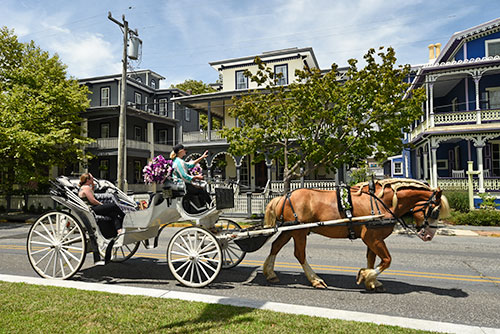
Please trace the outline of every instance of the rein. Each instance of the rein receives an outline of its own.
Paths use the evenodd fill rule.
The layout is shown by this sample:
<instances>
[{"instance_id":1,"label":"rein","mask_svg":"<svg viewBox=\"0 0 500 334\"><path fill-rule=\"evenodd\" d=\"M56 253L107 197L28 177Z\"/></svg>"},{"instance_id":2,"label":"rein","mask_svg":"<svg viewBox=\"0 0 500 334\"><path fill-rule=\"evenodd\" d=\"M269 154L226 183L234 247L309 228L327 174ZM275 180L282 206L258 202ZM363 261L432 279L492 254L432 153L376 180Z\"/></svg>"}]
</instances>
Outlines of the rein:
<instances>
[{"instance_id":1,"label":"rein","mask_svg":"<svg viewBox=\"0 0 500 334\"><path fill-rule=\"evenodd\" d=\"M430 225L428 221L430 217L435 220L439 217L439 210L435 206L433 210L431 206L434 203L437 207L436 196L437 191L434 190L433 193L427 201L423 204L419 204L409 210L410 213L415 213L420 211L424 212L424 225L417 227L415 227L416 231L413 230L401 217L397 217L391 209L375 194L374 187L369 186L369 192L361 191L362 193L370 195L370 203L373 198L380 202L386 211L390 213L396 221L400 223L404 228L416 234L423 228L428 227L433 228L437 228L437 225ZM415 210L416 206L422 206L422 208ZM373 204L372 206L372 215L373 213ZM378 204L377 207L378 210Z\"/></svg>"}]
</instances>

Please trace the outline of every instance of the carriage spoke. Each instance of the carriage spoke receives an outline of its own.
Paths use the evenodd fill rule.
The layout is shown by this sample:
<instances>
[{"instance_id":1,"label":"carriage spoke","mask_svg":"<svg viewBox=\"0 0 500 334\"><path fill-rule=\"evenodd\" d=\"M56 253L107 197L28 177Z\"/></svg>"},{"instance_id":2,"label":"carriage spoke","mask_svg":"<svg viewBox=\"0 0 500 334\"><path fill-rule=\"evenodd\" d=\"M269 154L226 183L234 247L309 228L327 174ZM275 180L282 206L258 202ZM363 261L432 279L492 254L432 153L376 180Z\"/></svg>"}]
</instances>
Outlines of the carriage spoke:
<instances>
[{"instance_id":1,"label":"carriage spoke","mask_svg":"<svg viewBox=\"0 0 500 334\"><path fill-rule=\"evenodd\" d=\"M182 279L184 279L186 275L189 271L192 266L192 262L191 261L187 262L188 264L188 265L182 276Z\"/></svg>"},{"instance_id":2,"label":"carriage spoke","mask_svg":"<svg viewBox=\"0 0 500 334\"><path fill-rule=\"evenodd\" d=\"M65 254L66 253L70 256L74 258L77 262L79 260L70 253L64 250L62 250L61 254L63 257L66 263L73 272L74 270L74 268L71 263L71 259L67 258Z\"/></svg>"},{"instance_id":3,"label":"carriage spoke","mask_svg":"<svg viewBox=\"0 0 500 334\"><path fill-rule=\"evenodd\" d=\"M173 244L176 245L180 250L184 251L183 255L184 253L185 255L189 254L189 250L185 248L176 242ZM180 254L182 253L177 253Z\"/></svg>"},{"instance_id":4,"label":"carriage spoke","mask_svg":"<svg viewBox=\"0 0 500 334\"><path fill-rule=\"evenodd\" d=\"M54 236L56 235L56 232L55 232L52 220L50 216L47 217L49 222L53 237Z\"/></svg>"},{"instance_id":5,"label":"carriage spoke","mask_svg":"<svg viewBox=\"0 0 500 334\"><path fill-rule=\"evenodd\" d=\"M203 235L203 238L198 245L198 247L196 249L197 252L201 250L200 249L202 246L206 238L206 235Z\"/></svg>"},{"instance_id":6,"label":"carriage spoke","mask_svg":"<svg viewBox=\"0 0 500 334\"><path fill-rule=\"evenodd\" d=\"M64 267L62 260L63 260L62 256L62 252L59 257L59 262L61 270L62 275L63 277L65 276Z\"/></svg>"},{"instance_id":7,"label":"carriage spoke","mask_svg":"<svg viewBox=\"0 0 500 334\"><path fill-rule=\"evenodd\" d=\"M66 234L61 240L61 242L62 242L75 231L77 227L75 226L67 233Z\"/></svg>"},{"instance_id":8,"label":"carriage spoke","mask_svg":"<svg viewBox=\"0 0 500 334\"><path fill-rule=\"evenodd\" d=\"M36 251L32 251L31 253L32 255L37 254L41 252L42 252L52 249L49 247L45 247L47 248L43 248L41 249Z\"/></svg>"},{"instance_id":9,"label":"carriage spoke","mask_svg":"<svg viewBox=\"0 0 500 334\"><path fill-rule=\"evenodd\" d=\"M34 233L41 237L42 238L46 240L52 244L56 241L52 239L52 240L46 237L46 236L35 230Z\"/></svg>"},{"instance_id":10,"label":"carriage spoke","mask_svg":"<svg viewBox=\"0 0 500 334\"><path fill-rule=\"evenodd\" d=\"M183 256L189 257L189 253L183 253L176 251L171 251L171 255L172 254Z\"/></svg>"},{"instance_id":11,"label":"carriage spoke","mask_svg":"<svg viewBox=\"0 0 500 334\"><path fill-rule=\"evenodd\" d=\"M54 243L48 243L37 241L31 241L30 244L33 244L47 246L51 246L52 248L53 244Z\"/></svg>"},{"instance_id":12,"label":"carriage spoke","mask_svg":"<svg viewBox=\"0 0 500 334\"><path fill-rule=\"evenodd\" d=\"M65 245L78 242L78 241L82 241L82 237L80 235L79 237L63 242L62 245Z\"/></svg>"},{"instance_id":13,"label":"carriage spoke","mask_svg":"<svg viewBox=\"0 0 500 334\"><path fill-rule=\"evenodd\" d=\"M201 264L212 271L214 272L217 270L214 267L203 261L198 262ZM219 262L218 260L217 262Z\"/></svg>"},{"instance_id":14,"label":"carriage spoke","mask_svg":"<svg viewBox=\"0 0 500 334\"><path fill-rule=\"evenodd\" d=\"M189 244L188 246L188 244L182 235L181 237L180 235L180 238L182 242L185 246L186 253L187 252L188 252L193 249L192 248ZM176 243L177 245L182 248L180 245L177 244L179 243Z\"/></svg>"},{"instance_id":15,"label":"carriage spoke","mask_svg":"<svg viewBox=\"0 0 500 334\"><path fill-rule=\"evenodd\" d=\"M171 261L172 263L184 261L186 261L184 265L182 265L178 268L176 269L179 269L185 265L186 263L187 265L187 260L189 260L189 257L186 256L184 257L173 259Z\"/></svg>"},{"instance_id":16,"label":"carriage spoke","mask_svg":"<svg viewBox=\"0 0 500 334\"><path fill-rule=\"evenodd\" d=\"M207 254L216 254L218 253L217 249L213 249L213 250L198 254L200 255L198 256L202 256L205 257L209 255Z\"/></svg>"},{"instance_id":17,"label":"carriage spoke","mask_svg":"<svg viewBox=\"0 0 500 334\"><path fill-rule=\"evenodd\" d=\"M43 222L40 222L39 226L40 225L44 229L46 233L52 240L49 241L55 242L56 241L54 237L54 234L53 234L48 230ZM36 231L35 231L37 234L45 238L43 235Z\"/></svg>"},{"instance_id":18,"label":"carriage spoke","mask_svg":"<svg viewBox=\"0 0 500 334\"><path fill-rule=\"evenodd\" d=\"M83 248L71 246L67 246L65 245L63 246L65 249L72 250L80 252L84 249Z\"/></svg>"},{"instance_id":19,"label":"carriage spoke","mask_svg":"<svg viewBox=\"0 0 500 334\"><path fill-rule=\"evenodd\" d=\"M53 268L53 273L52 277L55 277L56 276L56 272L58 257L59 257L58 254L57 250L53 253L55 253L55 258Z\"/></svg>"},{"instance_id":20,"label":"carriage spoke","mask_svg":"<svg viewBox=\"0 0 500 334\"><path fill-rule=\"evenodd\" d=\"M51 254L51 259L55 250L54 249L50 249L50 251L48 252L39 259L35 264L36 265L37 265L42 261L50 254ZM50 259L49 260L50 262Z\"/></svg>"},{"instance_id":21,"label":"carriage spoke","mask_svg":"<svg viewBox=\"0 0 500 334\"><path fill-rule=\"evenodd\" d=\"M64 253L65 253L76 261L80 261L79 260L77 257L67 250L63 248L62 251Z\"/></svg>"}]
</instances>

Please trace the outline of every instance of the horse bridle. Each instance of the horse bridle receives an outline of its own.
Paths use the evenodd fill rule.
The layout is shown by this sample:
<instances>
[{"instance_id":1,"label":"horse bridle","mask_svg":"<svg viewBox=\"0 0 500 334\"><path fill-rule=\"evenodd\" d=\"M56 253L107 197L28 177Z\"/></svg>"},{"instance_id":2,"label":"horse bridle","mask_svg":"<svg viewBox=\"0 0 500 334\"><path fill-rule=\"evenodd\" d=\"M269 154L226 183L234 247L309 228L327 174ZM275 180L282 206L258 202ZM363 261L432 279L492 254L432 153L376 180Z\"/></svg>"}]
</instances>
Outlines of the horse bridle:
<instances>
[{"instance_id":1,"label":"horse bridle","mask_svg":"<svg viewBox=\"0 0 500 334\"><path fill-rule=\"evenodd\" d=\"M409 212L413 214L417 212L424 212L424 224L415 227L417 233L423 228L429 227L432 228L437 228L438 226L429 224L429 219L437 220L439 216L440 212L439 210L440 204L437 203L436 195L438 191L434 190L431 196L426 202L422 204L418 204L411 208ZM407 229L412 230L410 226L400 217L397 217L387 205L370 189L370 192L361 191L368 194L382 204L382 205L403 227ZM417 210L414 209L419 206L423 206ZM431 206L434 204L434 207Z\"/></svg>"},{"instance_id":2,"label":"horse bridle","mask_svg":"<svg viewBox=\"0 0 500 334\"><path fill-rule=\"evenodd\" d=\"M418 204L409 211L413 214L419 212L424 212L424 224L416 228L418 232L423 228L428 227L432 228L436 228L439 226L429 224L429 218L435 220L439 219L440 209L440 204L437 203L437 199L436 196L437 192L438 191L434 190L430 198L423 204ZM419 209L415 210L417 206L423 206ZM434 207L432 206L434 203Z\"/></svg>"}]
</instances>

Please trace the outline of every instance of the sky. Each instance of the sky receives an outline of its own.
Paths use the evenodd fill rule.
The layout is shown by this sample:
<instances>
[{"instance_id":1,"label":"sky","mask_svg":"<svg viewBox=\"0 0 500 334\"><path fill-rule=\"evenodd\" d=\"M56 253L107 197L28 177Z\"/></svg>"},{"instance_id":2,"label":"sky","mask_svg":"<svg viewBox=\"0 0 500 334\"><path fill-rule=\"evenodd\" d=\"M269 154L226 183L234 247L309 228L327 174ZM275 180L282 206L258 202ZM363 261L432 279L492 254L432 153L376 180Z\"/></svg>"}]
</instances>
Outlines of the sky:
<instances>
[{"instance_id":1,"label":"sky","mask_svg":"<svg viewBox=\"0 0 500 334\"><path fill-rule=\"evenodd\" d=\"M349 58L361 59L368 49L391 46L395 49L399 64L422 64L428 61L428 45L440 42L444 47L452 34L500 17L500 1L496 0L403 0L265 0L99 0L0 0L0 25L12 29L22 42L34 41L41 48L59 56L62 62L67 65L68 75L79 79L121 73L121 65L123 36L119 27L108 19L108 11L120 22L123 14L132 29L136 29L143 43L141 60L129 62L131 70L149 69L167 78L161 84L162 89L190 78L213 84L218 78L218 72L209 66L209 62L259 54L263 52L293 47L312 47L321 69L329 68L333 62L345 67Z\"/></svg>"}]
</instances>

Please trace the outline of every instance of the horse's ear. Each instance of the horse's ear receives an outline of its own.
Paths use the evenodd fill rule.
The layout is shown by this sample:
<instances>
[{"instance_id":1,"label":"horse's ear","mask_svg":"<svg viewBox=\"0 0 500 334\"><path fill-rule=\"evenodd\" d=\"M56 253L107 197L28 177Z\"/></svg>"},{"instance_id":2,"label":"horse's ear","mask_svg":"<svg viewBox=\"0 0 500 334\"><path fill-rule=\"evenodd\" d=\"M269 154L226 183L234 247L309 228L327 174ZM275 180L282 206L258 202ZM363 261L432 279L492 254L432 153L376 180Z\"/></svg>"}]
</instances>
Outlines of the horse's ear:
<instances>
[{"instance_id":1,"label":"horse's ear","mask_svg":"<svg viewBox=\"0 0 500 334\"><path fill-rule=\"evenodd\" d=\"M442 189L441 189L438 187L436 191L436 200L439 200L441 198L442 194Z\"/></svg>"}]
</instances>

